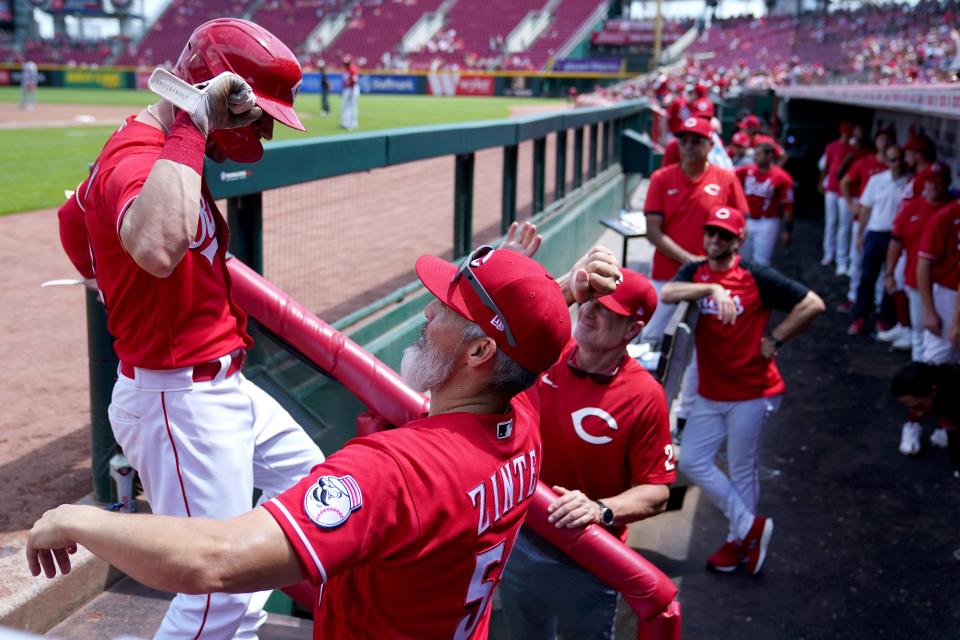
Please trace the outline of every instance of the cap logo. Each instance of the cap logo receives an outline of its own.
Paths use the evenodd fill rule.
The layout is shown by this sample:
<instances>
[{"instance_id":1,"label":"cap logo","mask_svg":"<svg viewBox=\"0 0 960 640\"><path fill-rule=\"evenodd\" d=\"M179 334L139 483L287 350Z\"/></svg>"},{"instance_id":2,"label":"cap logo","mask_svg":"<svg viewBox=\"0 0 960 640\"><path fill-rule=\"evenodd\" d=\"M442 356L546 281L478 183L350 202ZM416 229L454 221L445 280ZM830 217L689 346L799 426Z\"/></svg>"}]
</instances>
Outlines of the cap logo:
<instances>
[{"instance_id":1,"label":"cap logo","mask_svg":"<svg viewBox=\"0 0 960 640\"><path fill-rule=\"evenodd\" d=\"M726 208L722 208L715 211L714 216L719 219L728 219L731 215L730 211Z\"/></svg>"},{"instance_id":2,"label":"cap logo","mask_svg":"<svg viewBox=\"0 0 960 640\"><path fill-rule=\"evenodd\" d=\"M711 196L715 196L719 195L721 191L721 187L715 183L711 183L704 186L704 191Z\"/></svg>"},{"instance_id":3,"label":"cap logo","mask_svg":"<svg viewBox=\"0 0 960 640\"><path fill-rule=\"evenodd\" d=\"M470 267L477 268L484 264L494 254L495 250L490 250L485 253L481 256L477 257L470 261Z\"/></svg>"},{"instance_id":4,"label":"cap logo","mask_svg":"<svg viewBox=\"0 0 960 640\"><path fill-rule=\"evenodd\" d=\"M362 507L362 496L359 485L351 475L346 475L341 477L329 476L320 477L306 495L304 501L304 510L311 521L321 528L332 529L340 526L348 519L352 512Z\"/></svg>"},{"instance_id":5,"label":"cap logo","mask_svg":"<svg viewBox=\"0 0 960 640\"><path fill-rule=\"evenodd\" d=\"M490 320L490 324L495 328L502 333L505 330L503 320L498 315L494 315L492 319Z\"/></svg>"},{"instance_id":6,"label":"cap logo","mask_svg":"<svg viewBox=\"0 0 960 640\"><path fill-rule=\"evenodd\" d=\"M689 128L694 128L697 126L698 122L696 118L694 117L689 117L683 124L683 126Z\"/></svg>"}]
</instances>

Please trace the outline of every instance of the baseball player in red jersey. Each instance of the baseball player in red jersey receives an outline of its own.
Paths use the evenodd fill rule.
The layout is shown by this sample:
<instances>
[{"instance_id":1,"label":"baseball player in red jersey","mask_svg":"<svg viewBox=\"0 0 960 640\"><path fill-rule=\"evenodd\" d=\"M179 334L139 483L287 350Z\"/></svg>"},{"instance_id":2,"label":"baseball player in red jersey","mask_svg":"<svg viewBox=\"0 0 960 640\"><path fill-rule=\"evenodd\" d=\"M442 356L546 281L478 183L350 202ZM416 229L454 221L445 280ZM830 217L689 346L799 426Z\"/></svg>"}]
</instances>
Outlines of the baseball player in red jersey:
<instances>
[{"instance_id":1,"label":"baseball player in red jersey","mask_svg":"<svg viewBox=\"0 0 960 640\"><path fill-rule=\"evenodd\" d=\"M824 196L825 215L822 266L829 266L836 258L838 275L843 275L849 272L849 232L852 214L841 199L840 194L841 171L848 156L857 152L857 148L849 144L854 125L844 121L839 127L840 137L826 146L823 156L819 187Z\"/></svg>"},{"instance_id":2,"label":"baseball player in red jersey","mask_svg":"<svg viewBox=\"0 0 960 640\"><path fill-rule=\"evenodd\" d=\"M404 353L403 373L414 387L432 392L430 414L401 428L355 439L320 465L298 484L246 514L227 520L110 513L91 507L64 505L44 515L31 531L26 557L34 575L69 570L69 551L81 544L143 584L167 590L236 592L292 584L306 577L320 589L314 614L314 638L405 638L414 639L487 638L491 599L537 480L542 457L535 411L524 392L558 358L571 333L568 305L611 292L620 276L613 253L593 249L558 283L543 267L520 253L481 247L458 267L428 255L417 261L417 274L437 299L428 304L420 339Z\"/></svg>"},{"instance_id":3,"label":"baseball player in red jersey","mask_svg":"<svg viewBox=\"0 0 960 640\"><path fill-rule=\"evenodd\" d=\"M343 61L344 67L342 97L341 128L351 131L358 127L358 99L360 90L359 85L359 71L351 57L352 56L345 56Z\"/></svg>"},{"instance_id":4,"label":"baseball player in red jersey","mask_svg":"<svg viewBox=\"0 0 960 640\"><path fill-rule=\"evenodd\" d=\"M698 395L688 419L680 459L680 470L701 489L729 520L728 540L707 560L709 569L730 573L743 563L751 575L759 572L764 562L773 529L773 520L757 514L759 491L758 460L761 435L767 418L778 406L785 387L773 357L783 343L799 334L825 307L817 294L768 267L750 264L736 253L745 232L745 220L741 211L724 207L713 209L703 227L703 243L707 259L685 265L661 292L664 302L699 301L700 315L695 332L699 377ZM725 438L727 442L729 478L713 461ZM774 308L789 315L768 333L769 318Z\"/></svg>"},{"instance_id":5,"label":"baseball player in red jersey","mask_svg":"<svg viewBox=\"0 0 960 640\"><path fill-rule=\"evenodd\" d=\"M275 121L303 130L292 104L302 76L299 64L289 49L263 28L244 20L220 19L196 28L176 65L175 74L191 83L207 83L204 103L193 117L162 101L127 119L106 143L89 175L59 212L64 246L82 272L95 271L121 365L108 413L116 440L139 475L154 514L232 518L250 510L254 486L270 497L289 487L324 459L319 449L279 404L239 373L252 340L245 330L246 315L232 300L225 259L230 233L202 178L204 156L252 163L263 155L260 139L270 139ZM156 635L160 638L217 638L253 637L265 618L262 608L268 594L176 595Z\"/></svg>"},{"instance_id":6,"label":"baseball player in red jersey","mask_svg":"<svg viewBox=\"0 0 960 640\"><path fill-rule=\"evenodd\" d=\"M788 245L792 237L794 192L794 181L786 171L774 164L774 149L770 139L757 137L759 141L754 148L755 164L739 167L734 171L741 182L749 207L749 217L747 221L747 238L740 253L749 261L761 265L769 265L782 226L783 230L781 241Z\"/></svg>"},{"instance_id":7,"label":"baseball player in red jersey","mask_svg":"<svg viewBox=\"0 0 960 640\"><path fill-rule=\"evenodd\" d=\"M896 131L891 127L878 129L874 139L875 154L864 153L852 163L840 182L840 191L846 205L851 213L851 230L849 246L849 268L850 284L846 300L838 306L838 310L845 312L851 311L855 303L861 274L862 256L857 241L859 236L860 214L859 199L871 177L888 169L885 159L886 149L892 144L896 144Z\"/></svg>"},{"instance_id":8,"label":"baseball player in red jersey","mask_svg":"<svg viewBox=\"0 0 960 640\"><path fill-rule=\"evenodd\" d=\"M556 527L577 528L599 523L625 541L627 524L662 513L669 496L668 485L675 480L675 461L663 389L644 368L626 354L626 347L641 331L645 318L650 318L657 305L657 293L644 276L622 268L623 280L614 293L580 306L573 338L554 365L538 381L533 390L540 415L543 456L540 478L561 496L547 509ZM510 637L532 640L539 638L613 638L618 593L526 527L521 529L499 591Z\"/></svg>"},{"instance_id":9,"label":"baseball player in red jersey","mask_svg":"<svg viewBox=\"0 0 960 640\"><path fill-rule=\"evenodd\" d=\"M914 189L914 184L919 185L921 180L928 169L937 159L936 143L929 137L921 133L912 133L903 148L904 154L904 160L908 168L914 175L914 179L909 184L905 192L904 199L908 200L922 195L920 188Z\"/></svg>"},{"instance_id":10,"label":"baseball player in red jersey","mask_svg":"<svg viewBox=\"0 0 960 640\"><path fill-rule=\"evenodd\" d=\"M960 361L960 346L949 332L954 317L960 279L960 202L955 201L937 213L927 224L919 245L917 271L917 287L924 307L924 356L926 361L933 364L954 363Z\"/></svg>"}]
</instances>

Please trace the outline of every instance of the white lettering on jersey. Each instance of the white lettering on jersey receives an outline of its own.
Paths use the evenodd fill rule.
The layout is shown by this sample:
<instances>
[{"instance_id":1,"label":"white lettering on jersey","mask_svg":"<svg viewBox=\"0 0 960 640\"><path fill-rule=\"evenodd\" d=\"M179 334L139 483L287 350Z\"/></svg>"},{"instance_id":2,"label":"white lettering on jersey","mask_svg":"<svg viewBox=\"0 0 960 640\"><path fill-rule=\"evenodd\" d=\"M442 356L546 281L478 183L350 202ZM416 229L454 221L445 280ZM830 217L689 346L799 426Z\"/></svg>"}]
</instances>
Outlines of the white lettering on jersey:
<instances>
[{"instance_id":1,"label":"white lettering on jersey","mask_svg":"<svg viewBox=\"0 0 960 640\"><path fill-rule=\"evenodd\" d=\"M718 304L713 296L707 296L699 300L700 313L708 315L719 315ZM732 300L735 306L737 316L743 315L744 310L740 296L738 295L733 295Z\"/></svg>"},{"instance_id":2,"label":"white lettering on jersey","mask_svg":"<svg viewBox=\"0 0 960 640\"><path fill-rule=\"evenodd\" d=\"M602 409L594 407L586 407L573 412L571 415L575 432L581 439L590 444L597 445L602 445L611 442L612 438L605 436L593 436L586 431L583 426L583 422L586 417L591 416L599 418L605 422L610 429L614 430L618 430L618 426L616 420L608 413Z\"/></svg>"},{"instance_id":3,"label":"white lettering on jersey","mask_svg":"<svg viewBox=\"0 0 960 640\"><path fill-rule=\"evenodd\" d=\"M200 249L200 252L209 262L212 266L216 254L219 248L216 236L216 223L215 218L207 203L205 198L201 198L197 231L195 239L189 246L190 250Z\"/></svg>"},{"instance_id":4,"label":"white lettering on jersey","mask_svg":"<svg viewBox=\"0 0 960 640\"><path fill-rule=\"evenodd\" d=\"M773 180L769 177L765 180L761 182L752 174L748 174L744 182L744 191L747 196L755 196L767 199L772 199L775 194L775 186Z\"/></svg>"},{"instance_id":5,"label":"white lettering on jersey","mask_svg":"<svg viewBox=\"0 0 960 640\"><path fill-rule=\"evenodd\" d=\"M532 495L536 487L536 465L537 453L534 448L526 453L516 457L502 465L483 482L470 489L467 493L473 507L477 512L477 535L480 535L514 508ZM487 502L488 490L492 498L493 507L492 514ZM525 493L525 482L527 489Z\"/></svg>"},{"instance_id":6,"label":"white lettering on jersey","mask_svg":"<svg viewBox=\"0 0 960 640\"><path fill-rule=\"evenodd\" d=\"M704 186L703 189L707 194L711 196L715 196L719 195L721 191L721 187L715 183L711 183Z\"/></svg>"}]
</instances>

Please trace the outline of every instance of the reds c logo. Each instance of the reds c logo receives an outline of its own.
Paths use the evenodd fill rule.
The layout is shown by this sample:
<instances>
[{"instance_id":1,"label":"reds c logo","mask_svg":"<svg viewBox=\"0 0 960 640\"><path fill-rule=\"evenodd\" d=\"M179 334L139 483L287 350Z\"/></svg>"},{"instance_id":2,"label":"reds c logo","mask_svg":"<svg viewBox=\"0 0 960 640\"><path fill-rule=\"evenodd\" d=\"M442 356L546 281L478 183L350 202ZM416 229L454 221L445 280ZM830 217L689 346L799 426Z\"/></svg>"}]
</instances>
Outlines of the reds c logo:
<instances>
[{"instance_id":1,"label":"reds c logo","mask_svg":"<svg viewBox=\"0 0 960 640\"><path fill-rule=\"evenodd\" d=\"M353 477L348 474L342 477L328 476L320 477L312 488L307 492L304 502L304 509L309 519L321 528L336 528L345 522L354 510L359 509L362 505L362 497L359 485Z\"/></svg>"},{"instance_id":2,"label":"reds c logo","mask_svg":"<svg viewBox=\"0 0 960 640\"><path fill-rule=\"evenodd\" d=\"M200 249L200 253L212 264L219 247L216 235L216 220L205 198L201 198L197 231L195 238L189 246L190 250Z\"/></svg>"},{"instance_id":3,"label":"reds c logo","mask_svg":"<svg viewBox=\"0 0 960 640\"><path fill-rule=\"evenodd\" d=\"M596 436L589 433L585 430L583 425L584 419L590 416L598 418L604 421L609 429L617 431L618 427L616 420L608 413L600 408L592 407L587 407L577 410L571 414L574 429L578 437L590 444L597 445L602 445L611 442L612 438L608 436Z\"/></svg>"},{"instance_id":4,"label":"reds c logo","mask_svg":"<svg viewBox=\"0 0 960 640\"><path fill-rule=\"evenodd\" d=\"M703 189L707 194L711 196L715 196L719 195L721 191L721 187L715 183L711 183L704 186Z\"/></svg>"}]
</instances>

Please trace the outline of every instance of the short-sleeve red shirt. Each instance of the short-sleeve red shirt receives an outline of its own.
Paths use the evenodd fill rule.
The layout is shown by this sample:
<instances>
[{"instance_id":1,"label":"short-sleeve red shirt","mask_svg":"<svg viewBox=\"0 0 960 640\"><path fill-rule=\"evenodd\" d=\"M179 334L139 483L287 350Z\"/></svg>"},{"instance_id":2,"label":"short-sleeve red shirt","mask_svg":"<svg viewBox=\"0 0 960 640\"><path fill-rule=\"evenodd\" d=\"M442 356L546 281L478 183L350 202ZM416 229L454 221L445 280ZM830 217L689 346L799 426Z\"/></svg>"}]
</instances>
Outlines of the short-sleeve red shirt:
<instances>
[{"instance_id":1,"label":"short-sleeve red shirt","mask_svg":"<svg viewBox=\"0 0 960 640\"><path fill-rule=\"evenodd\" d=\"M827 191L839 194L840 171L844 160L848 155L857 151L856 147L843 142L838 139L827 145L825 152L827 162L826 167L828 179L826 189Z\"/></svg>"},{"instance_id":2,"label":"short-sleeve red shirt","mask_svg":"<svg viewBox=\"0 0 960 640\"><path fill-rule=\"evenodd\" d=\"M919 246L918 257L932 261L932 276L934 282L944 287L955 290L960 286L960 202L953 202L936 213L926 226Z\"/></svg>"},{"instance_id":3,"label":"short-sleeve red shirt","mask_svg":"<svg viewBox=\"0 0 960 640\"><path fill-rule=\"evenodd\" d=\"M636 484L669 484L676 480L676 465L669 428L669 417L663 389L643 367L630 357L625 357L613 379L608 382L598 381L573 370L567 363L577 347L572 339L556 364L539 378L536 388L539 398L541 435L543 440L543 462L540 479L549 486L557 485L582 492L592 499L602 499L617 495ZM613 535L624 536L626 526L610 528Z\"/></svg>"},{"instance_id":4,"label":"short-sleeve red shirt","mask_svg":"<svg viewBox=\"0 0 960 640\"><path fill-rule=\"evenodd\" d=\"M754 219L769 218L778 218L794 204L793 179L786 171L777 166L771 166L767 172L762 172L756 164L736 168L735 172L743 187L744 193L749 204L749 217Z\"/></svg>"},{"instance_id":5,"label":"short-sleeve red shirt","mask_svg":"<svg viewBox=\"0 0 960 640\"><path fill-rule=\"evenodd\" d=\"M252 340L245 331L246 315L230 298L230 280L225 261L229 240L229 229L204 184L198 215L197 235L181 261L167 278L157 278L141 268L121 245L120 230L124 216L140 192L164 145L165 137L162 132L129 117L106 143L89 176L78 188L74 196L83 210L98 285L102 293L108 316L108 329L116 339L114 346L118 357L127 364L148 369L171 369L211 361L240 348L252 345Z\"/></svg>"},{"instance_id":6,"label":"short-sleeve red shirt","mask_svg":"<svg viewBox=\"0 0 960 640\"><path fill-rule=\"evenodd\" d=\"M892 236L901 242L906 253L904 281L907 286L915 289L917 285L916 275L919 249L923 234L925 229L936 213L944 208L945 204L941 202L932 204L925 198L920 197L905 201L894 221L892 231Z\"/></svg>"},{"instance_id":7,"label":"short-sleeve red shirt","mask_svg":"<svg viewBox=\"0 0 960 640\"><path fill-rule=\"evenodd\" d=\"M673 138L666 144L661 162L661 167L665 167L671 165L680 163L680 157L679 144L676 138Z\"/></svg>"},{"instance_id":8,"label":"short-sleeve red shirt","mask_svg":"<svg viewBox=\"0 0 960 640\"><path fill-rule=\"evenodd\" d=\"M845 177L849 178L850 186L850 195L855 198L859 198L871 176L887 170L889 167L883 163L877 160L876 155L871 153L863 156L854 161L850 167Z\"/></svg>"},{"instance_id":9,"label":"short-sleeve red shirt","mask_svg":"<svg viewBox=\"0 0 960 640\"><path fill-rule=\"evenodd\" d=\"M643 211L648 215L657 214L662 216L662 231L685 250L695 255L703 255L703 224L709 212L716 207L730 206L746 212L748 204L739 181L733 172L711 165L695 180L689 180L679 164L660 168L652 174ZM651 278L655 280L670 280L681 264L658 251L654 252Z\"/></svg>"},{"instance_id":10,"label":"short-sleeve red shirt","mask_svg":"<svg viewBox=\"0 0 960 640\"><path fill-rule=\"evenodd\" d=\"M291 489L263 504L281 527L314 585L323 585L314 620L314 638L362 639L371 638L421 639L486 638L491 610L491 597L513 545L538 477L542 452L535 410L527 394L513 400L512 411L505 415L443 414L414 421L404 427L352 440Z\"/></svg>"}]
</instances>

